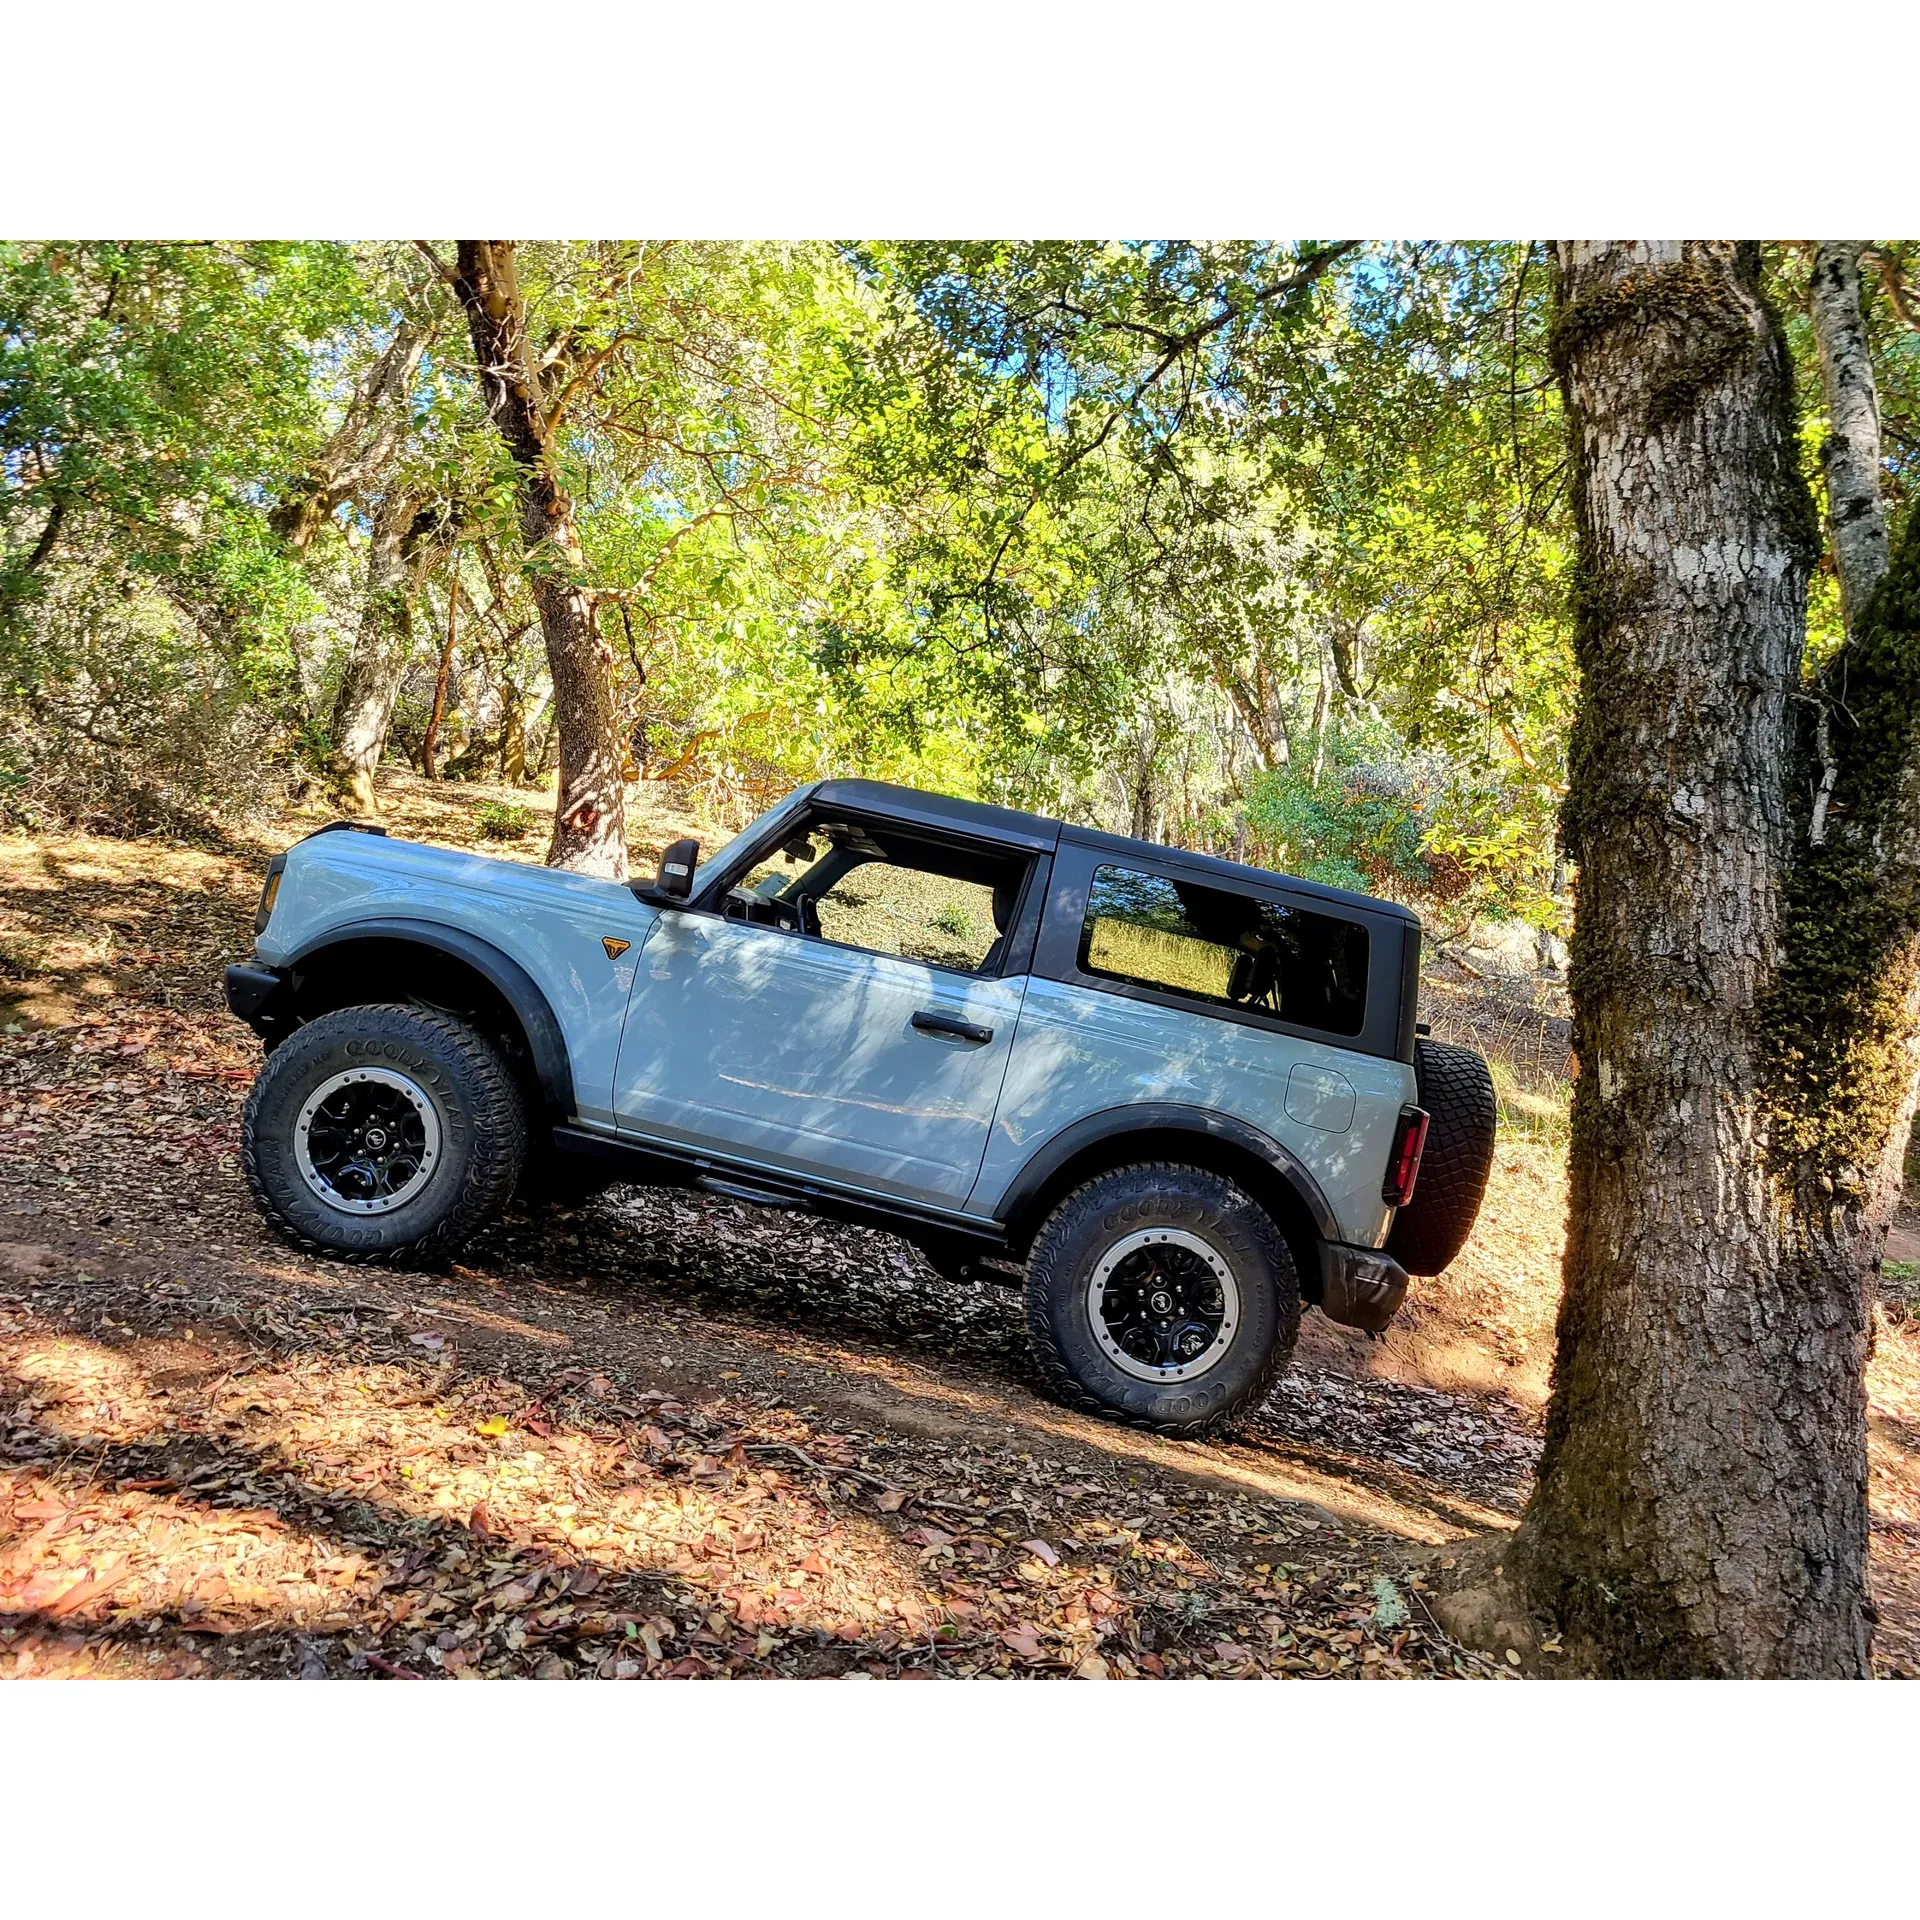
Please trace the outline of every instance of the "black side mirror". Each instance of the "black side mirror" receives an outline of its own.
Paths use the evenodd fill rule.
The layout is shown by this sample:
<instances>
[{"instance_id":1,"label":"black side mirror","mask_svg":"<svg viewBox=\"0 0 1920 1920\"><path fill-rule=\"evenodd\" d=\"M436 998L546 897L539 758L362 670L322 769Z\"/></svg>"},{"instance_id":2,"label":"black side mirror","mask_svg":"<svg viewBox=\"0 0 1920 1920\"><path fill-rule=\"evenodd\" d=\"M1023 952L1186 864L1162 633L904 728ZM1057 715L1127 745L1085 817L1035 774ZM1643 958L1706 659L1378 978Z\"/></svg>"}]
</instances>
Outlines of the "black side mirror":
<instances>
[{"instance_id":1,"label":"black side mirror","mask_svg":"<svg viewBox=\"0 0 1920 1920\"><path fill-rule=\"evenodd\" d=\"M655 894L669 900L685 900L691 892L700 844L697 839L685 838L670 843L663 852L654 889Z\"/></svg>"}]
</instances>

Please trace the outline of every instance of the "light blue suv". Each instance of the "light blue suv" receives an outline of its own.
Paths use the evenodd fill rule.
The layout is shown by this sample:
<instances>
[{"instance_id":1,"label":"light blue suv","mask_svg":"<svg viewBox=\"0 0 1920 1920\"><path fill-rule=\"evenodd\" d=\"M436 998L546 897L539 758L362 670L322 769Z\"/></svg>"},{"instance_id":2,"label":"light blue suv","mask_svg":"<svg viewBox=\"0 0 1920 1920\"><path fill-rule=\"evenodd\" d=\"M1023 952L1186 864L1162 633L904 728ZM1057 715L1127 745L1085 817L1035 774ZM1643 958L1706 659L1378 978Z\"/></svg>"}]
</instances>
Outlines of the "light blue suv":
<instances>
[{"instance_id":1,"label":"light blue suv","mask_svg":"<svg viewBox=\"0 0 1920 1920\"><path fill-rule=\"evenodd\" d=\"M1410 1272L1440 1271L1469 1233L1492 1158L1494 1092L1480 1056L1418 1037L1419 920L1393 903L1012 811L861 780L804 786L703 863L691 840L668 848L655 883L636 886L390 840L376 829L325 829L271 861L258 914L256 961L227 970L228 1001L269 1049L244 1115L243 1164L262 1211L296 1245L363 1260L432 1255L471 1235L514 1195L578 1197L617 1180L683 1183L759 1204L802 1206L904 1234L949 1278L1023 1280L1036 1350L1049 1383L1070 1404L1170 1433L1213 1431L1258 1406L1290 1355L1303 1306L1375 1332L1399 1309Z\"/></svg>"}]
</instances>

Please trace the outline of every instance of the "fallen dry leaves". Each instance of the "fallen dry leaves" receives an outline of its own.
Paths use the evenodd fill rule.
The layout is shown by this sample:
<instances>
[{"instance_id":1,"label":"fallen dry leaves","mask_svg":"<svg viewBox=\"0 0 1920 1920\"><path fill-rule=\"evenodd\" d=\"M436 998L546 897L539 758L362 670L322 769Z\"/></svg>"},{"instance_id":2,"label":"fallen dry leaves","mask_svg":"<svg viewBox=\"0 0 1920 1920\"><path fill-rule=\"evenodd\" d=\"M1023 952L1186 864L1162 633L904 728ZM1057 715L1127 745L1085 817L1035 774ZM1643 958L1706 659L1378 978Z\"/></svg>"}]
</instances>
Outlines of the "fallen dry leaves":
<instances>
[{"instance_id":1,"label":"fallen dry leaves","mask_svg":"<svg viewBox=\"0 0 1920 1920\"><path fill-rule=\"evenodd\" d=\"M1309 1362L1289 1377L1245 1439L1225 1447L1151 1447L1049 1408L1032 1395L1017 1293L943 1283L887 1236L680 1195L617 1195L575 1214L515 1215L438 1273L371 1272L297 1258L264 1234L236 1174L234 1124L258 1049L218 1005L218 966L250 944L254 854L65 838L0 840L0 966L35 970L0 1041L0 1674L271 1674L374 1677L1378 1677L1493 1672L1438 1631L1424 1605L1417 1539L1457 1539L1519 1508L1537 1437L1534 1413L1509 1397ZM1912 1405L1896 1395L1877 1410L1875 1464L1886 1670L1913 1671L1914 1450ZM1262 1493L1276 1468L1295 1469L1351 1504Z\"/></svg>"},{"instance_id":2,"label":"fallen dry leaves","mask_svg":"<svg viewBox=\"0 0 1920 1920\"><path fill-rule=\"evenodd\" d=\"M112 1311L98 1334L30 1332L7 1343L6 1471L0 1475L0 1670L13 1673L153 1671L675 1677L770 1675L1128 1675L1453 1671L1462 1660L1432 1628L1418 1629L1392 1581L1333 1578L1368 1555L1356 1538L1323 1543L1311 1515L1265 1515L1241 1544L1270 1552L1257 1564L1193 1542L1206 1502L1146 1494L1147 1512L1114 1521L1103 1509L1142 1497L1122 1486L1081 1479L1045 1496L1040 1463L974 1445L929 1448L808 1418L773 1395L688 1400L551 1358L531 1377L405 1358L408 1336L332 1312L276 1353L234 1340L183 1360L176 1344L112 1336ZM104 1282L33 1269L30 1296L81 1287L99 1304ZM293 1327L305 1301L275 1316Z\"/></svg>"}]
</instances>

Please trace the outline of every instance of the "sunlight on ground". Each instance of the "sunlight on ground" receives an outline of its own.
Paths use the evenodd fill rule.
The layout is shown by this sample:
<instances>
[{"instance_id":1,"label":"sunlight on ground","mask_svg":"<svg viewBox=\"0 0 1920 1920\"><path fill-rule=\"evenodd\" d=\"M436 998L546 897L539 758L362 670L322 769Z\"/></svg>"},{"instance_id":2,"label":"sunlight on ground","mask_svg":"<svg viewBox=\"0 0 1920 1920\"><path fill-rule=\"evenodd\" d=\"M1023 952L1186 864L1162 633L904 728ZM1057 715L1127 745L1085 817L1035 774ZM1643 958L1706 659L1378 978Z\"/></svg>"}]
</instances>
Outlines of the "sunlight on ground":
<instances>
[{"instance_id":1,"label":"sunlight on ground","mask_svg":"<svg viewBox=\"0 0 1920 1920\"><path fill-rule=\"evenodd\" d=\"M925 1498L905 1530L880 1481L796 1416L718 1399L695 1410L659 1393L614 1395L600 1413L562 1420L510 1381L296 1359L147 1339L113 1307L89 1320L99 1339L34 1323L6 1350L29 1430L59 1450L0 1476L0 1620L35 1621L13 1655L28 1673L58 1661L45 1634L85 1635L84 1671L192 1671L249 1636L343 1635L368 1658L416 1671L505 1671L552 1648L570 1671L761 1670L822 1635L856 1661L954 1671L1071 1671L1095 1656L1115 1674L1138 1670L1122 1645L1150 1611L1220 1590L1145 1508L1056 1533L1060 1566L1020 1549L1019 1522ZM138 1248L152 1207L204 1206L199 1246L217 1254L240 1196L233 1163L235 1106L259 1056L220 1006L219 967L246 951L263 855L319 824L291 814L258 821L226 850L70 834L0 836L0 1012L15 1069L0 1095L0 1148L43 1183L37 1200L110 1247ZM1345 1447L1340 1421L1255 1432L1228 1448L1184 1447L998 1397L1000 1388L782 1329L755 1336L827 1370L883 1425L1035 1448L1069 1443L1122 1478L1173 1476L1214 1512L1234 1503L1293 1503L1263 1518L1272 1642L1168 1670L1377 1671L1398 1657L1354 1616L1319 1640L1278 1561L1346 1527L1414 1545L1512 1523L1446 1479ZM1483 1395L1537 1413L1547 1390L1566 1203L1549 1021L1494 1009L1503 1131L1479 1228L1450 1272L1417 1283L1401 1321L1377 1344L1309 1317L1302 1365ZM1888 1656L1914 1665L1920 1606L1904 1570L1920 1533L1920 1323L1883 1315L1870 1376L1876 1569ZM559 1367L618 1323L537 1324L549 1305L459 1300L460 1268L407 1308L422 1336L507 1340ZM476 807L511 791L435 784L383 778L392 830L473 847ZM257 1278L354 1302L368 1277L266 1257ZM635 842L727 829L690 819L670 793L636 795ZM374 1544L300 1502L360 1503L418 1547ZM546 846L540 796L519 793L533 820L521 842L480 850L537 860ZM1136 1569L1160 1599L1120 1593L1114 1568ZM1480 1004L1459 987L1448 1002L1462 1021Z\"/></svg>"},{"instance_id":2,"label":"sunlight on ground","mask_svg":"<svg viewBox=\"0 0 1920 1920\"><path fill-rule=\"evenodd\" d=\"M554 1427L514 1389L483 1380L429 1401L404 1368L333 1366L219 1372L201 1396L199 1418L181 1419L165 1367L150 1374L130 1353L71 1336L13 1341L3 1357L26 1394L20 1408L80 1449L158 1439L190 1430L217 1441L220 1456L196 1471L75 1484L28 1472L3 1476L14 1530L0 1569L0 1614L124 1628L163 1618L197 1632L230 1636L267 1627L376 1633L448 1617L435 1592L390 1594L380 1565L264 1510L208 1508L234 1484L265 1478L375 1502L398 1519L449 1521L475 1542L446 1547L458 1566L496 1549L500 1565L483 1610L420 1652L451 1673L473 1667L475 1631L511 1614L502 1643L511 1652L560 1622L552 1604L531 1607L552 1567L525 1565L525 1548L563 1551L567 1613L614 1575L663 1574L710 1611L692 1632L717 1644L745 1631L761 1656L795 1632L859 1641L881 1632L923 1638L954 1604L926 1586L927 1563L952 1563L959 1534L923 1527L919 1551L859 1511L823 1516L817 1500L764 1458L785 1444L736 1437L716 1453L648 1419L621 1440ZM1043 1632L1073 1665L1095 1652L1098 1625L1121 1610L1107 1584L1033 1558L1022 1570L1024 1637L1038 1658ZM633 1625L638 1661L658 1665L686 1625L666 1617ZM656 1416L671 1419L676 1403L652 1394ZM579 1634L597 1631L592 1616L567 1622Z\"/></svg>"}]
</instances>

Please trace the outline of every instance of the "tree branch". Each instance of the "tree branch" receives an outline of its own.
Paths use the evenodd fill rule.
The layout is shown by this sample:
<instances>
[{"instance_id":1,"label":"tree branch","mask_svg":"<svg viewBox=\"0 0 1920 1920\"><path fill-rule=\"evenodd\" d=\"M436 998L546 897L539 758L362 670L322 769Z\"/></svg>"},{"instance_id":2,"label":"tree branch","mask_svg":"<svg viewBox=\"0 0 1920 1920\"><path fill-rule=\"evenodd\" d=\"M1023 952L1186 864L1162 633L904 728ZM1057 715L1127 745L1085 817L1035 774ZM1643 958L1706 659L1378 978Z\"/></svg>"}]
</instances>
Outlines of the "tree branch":
<instances>
[{"instance_id":1,"label":"tree branch","mask_svg":"<svg viewBox=\"0 0 1920 1920\"><path fill-rule=\"evenodd\" d=\"M1053 303L1057 310L1106 330L1127 332L1143 336L1177 357L1230 324L1236 318L1274 300L1281 300L1320 277L1326 267L1361 243L1350 240L1317 250L1305 258L1291 275L1267 287L1256 290L1245 305L1226 304L1219 313L1179 334L1138 321L1104 316L1057 296Z\"/></svg>"},{"instance_id":2,"label":"tree branch","mask_svg":"<svg viewBox=\"0 0 1920 1920\"><path fill-rule=\"evenodd\" d=\"M1920 296L1905 283L1899 260L1886 249L1877 247L1870 250L1872 259L1882 284L1898 316L1910 330L1920 331Z\"/></svg>"},{"instance_id":3,"label":"tree branch","mask_svg":"<svg viewBox=\"0 0 1920 1920\"><path fill-rule=\"evenodd\" d=\"M549 435L558 427L575 392L625 347L639 336L623 330L604 348L589 358L572 376L546 411L545 426Z\"/></svg>"},{"instance_id":4,"label":"tree branch","mask_svg":"<svg viewBox=\"0 0 1920 1920\"><path fill-rule=\"evenodd\" d=\"M40 535L24 566L23 573L28 576L32 575L46 559L54 547L66 514L66 502L56 497Z\"/></svg>"},{"instance_id":5,"label":"tree branch","mask_svg":"<svg viewBox=\"0 0 1920 1920\"><path fill-rule=\"evenodd\" d=\"M458 294L462 292L462 283L458 274L444 263L429 243L423 240L415 240L411 242L429 262L440 279Z\"/></svg>"}]
</instances>

